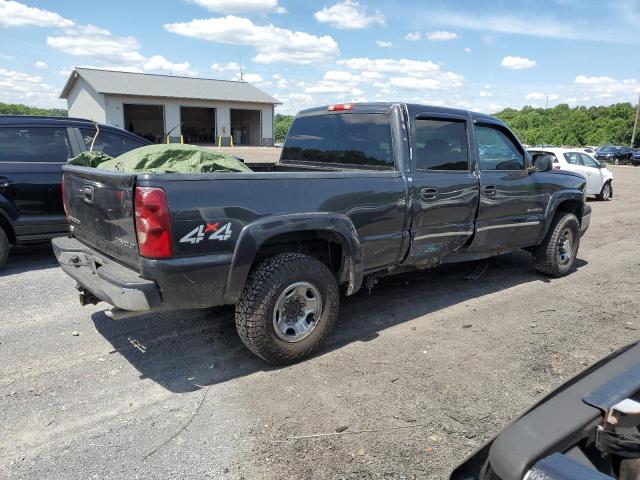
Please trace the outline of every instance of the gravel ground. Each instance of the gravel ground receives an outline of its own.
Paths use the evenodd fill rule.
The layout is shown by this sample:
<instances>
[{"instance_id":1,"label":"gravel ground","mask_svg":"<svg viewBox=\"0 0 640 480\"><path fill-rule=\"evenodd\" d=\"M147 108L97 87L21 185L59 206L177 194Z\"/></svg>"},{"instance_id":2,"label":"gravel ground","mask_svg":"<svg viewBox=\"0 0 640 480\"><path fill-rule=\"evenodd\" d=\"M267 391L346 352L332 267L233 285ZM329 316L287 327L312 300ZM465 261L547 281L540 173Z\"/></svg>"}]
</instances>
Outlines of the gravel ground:
<instances>
[{"instance_id":1,"label":"gravel ground","mask_svg":"<svg viewBox=\"0 0 640 480\"><path fill-rule=\"evenodd\" d=\"M229 310L152 315L114 322L101 313L104 306L79 308L73 282L58 269L48 247L16 251L0 276L0 478L165 478L278 479L446 478L453 467L532 402L608 352L639 338L640 244L640 168L614 167L616 197L610 202L593 202L592 225L581 245L576 271L564 279L548 279L533 271L528 253L519 252L490 260L486 273L476 281L464 279L478 264L469 263L383 279L370 296L365 290L343 301L338 328L321 354L303 363L285 368L271 368L252 356L238 340Z\"/></svg>"}]
</instances>

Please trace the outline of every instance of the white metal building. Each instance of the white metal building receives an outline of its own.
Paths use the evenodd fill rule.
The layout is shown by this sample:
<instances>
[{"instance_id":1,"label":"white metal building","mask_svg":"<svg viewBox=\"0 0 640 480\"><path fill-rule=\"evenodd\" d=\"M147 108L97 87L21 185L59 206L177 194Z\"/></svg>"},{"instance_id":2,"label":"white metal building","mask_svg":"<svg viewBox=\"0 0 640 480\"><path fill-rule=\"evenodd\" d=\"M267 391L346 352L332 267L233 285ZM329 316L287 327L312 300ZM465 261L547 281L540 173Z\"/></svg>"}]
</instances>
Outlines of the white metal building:
<instances>
[{"instance_id":1,"label":"white metal building","mask_svg":"<svg viewBox=\"0 0 640 480\"><path fill-rule=\"evenodd\" d=\"M274 106L281 102L247 82L134 73L75 67L59 97L67 100L69 116L89 119L128 130L154 141L161 141L168 134L172 142L179 141L181 135L186 143L237 145L269 146L273 144L274 132Z\"/></svg>"}]
</instances>

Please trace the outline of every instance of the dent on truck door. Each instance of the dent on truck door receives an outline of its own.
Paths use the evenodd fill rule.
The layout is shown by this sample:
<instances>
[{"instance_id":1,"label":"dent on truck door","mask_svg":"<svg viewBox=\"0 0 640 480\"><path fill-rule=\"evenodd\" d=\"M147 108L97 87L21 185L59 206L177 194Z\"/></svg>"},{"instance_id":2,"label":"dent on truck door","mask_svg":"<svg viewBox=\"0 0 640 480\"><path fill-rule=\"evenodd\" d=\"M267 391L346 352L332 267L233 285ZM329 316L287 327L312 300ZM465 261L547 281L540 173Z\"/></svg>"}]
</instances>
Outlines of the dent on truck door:
<instances>
[{"instance_id":1,"label":"dent on truck door","mask_svg":"<svg viewBox=\"0 0 640 480\"><path fill-rule=\"evenodd\" d=\"M535 180L536 173L530 174L527 169L527 164L525 154L520 145L508 129L499 124L475 124L480 183L480 202L474 241L470 247L470 251L489 251L515 247L535 246L543 222L546 203L545 192Z\"/></svg>"},{"instance_id":2,"label":"dent on truck door","mask_svg":"<svg viewBox=\"0 0 640 480\"><path fill-rule=\"evenodd\" d=\"M465 117L452 115L448 116L420 112L412 123L412 147L413 151L411 192L412 198L412 245L407 262L413 264L434 264L463 247L472 236L478 201L478 180L472 171L469 150L468 123Z\"/></svg>"}]
</instances>

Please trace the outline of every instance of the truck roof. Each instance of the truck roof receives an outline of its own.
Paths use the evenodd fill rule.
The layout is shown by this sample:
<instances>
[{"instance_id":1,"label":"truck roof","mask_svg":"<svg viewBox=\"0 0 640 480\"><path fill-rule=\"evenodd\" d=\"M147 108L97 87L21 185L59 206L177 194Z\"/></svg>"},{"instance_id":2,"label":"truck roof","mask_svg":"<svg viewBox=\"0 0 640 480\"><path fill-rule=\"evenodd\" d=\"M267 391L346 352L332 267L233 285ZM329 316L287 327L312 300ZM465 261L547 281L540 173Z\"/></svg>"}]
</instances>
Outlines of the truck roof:
<instances>
[{"instance_id":1,"label":"truck roof","mask_svg":"<svg viewBox=\"0 0 640 480\"><path fill-rule=\"evenodd\" d=\"M496 118L486 114L467 110L430 105L399 102L371 102L355 103L345 102L339 105L351 105L349 111L353 112L370 113L387 113L394 105L404 105L411 112L427 109L432 112L437 113L460 115L471 115L473 119L488 119L496 121ZM307 109L300 111L298 115L311 115L329 111L330 104Z\"/></svg>"}]
</instances>

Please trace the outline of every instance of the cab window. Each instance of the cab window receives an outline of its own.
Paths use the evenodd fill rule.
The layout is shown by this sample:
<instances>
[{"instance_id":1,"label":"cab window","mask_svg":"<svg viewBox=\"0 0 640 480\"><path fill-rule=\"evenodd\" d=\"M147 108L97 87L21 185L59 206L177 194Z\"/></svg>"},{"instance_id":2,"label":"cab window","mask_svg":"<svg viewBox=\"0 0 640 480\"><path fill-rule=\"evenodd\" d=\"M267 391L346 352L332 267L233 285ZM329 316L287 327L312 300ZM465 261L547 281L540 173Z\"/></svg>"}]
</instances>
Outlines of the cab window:
<instances>
[{"instance_id":1,"label":"cab window","mask_svg":"<svg viewBox=\"0 0 640 480\"><path fill-rule=\"evenodd\" d=\"M469 167L466 130L465 123L461 121L426 119L417 119L414 124L414 133L416 169L423 170L467 171Z\"/></svg>"},{"instance_id":2,"label":"cab window","mask_svg":"<svg viewBox=\"0 0 640 480\"><path fill-rule=\"evenodd\" d=\"M498 127L487 125L477 125L475 129L479 159L480 169L484 171L501 170L523 170L525 165L524 154L512 139L503 130Z\"/></svg>"}]
</instances>

